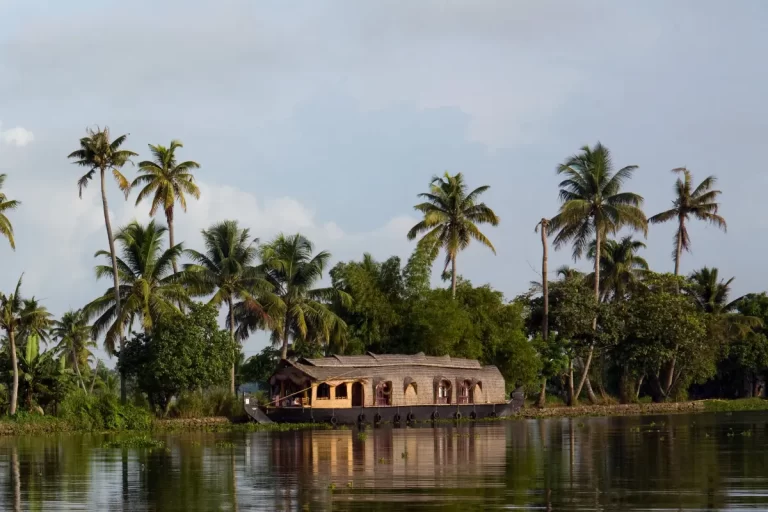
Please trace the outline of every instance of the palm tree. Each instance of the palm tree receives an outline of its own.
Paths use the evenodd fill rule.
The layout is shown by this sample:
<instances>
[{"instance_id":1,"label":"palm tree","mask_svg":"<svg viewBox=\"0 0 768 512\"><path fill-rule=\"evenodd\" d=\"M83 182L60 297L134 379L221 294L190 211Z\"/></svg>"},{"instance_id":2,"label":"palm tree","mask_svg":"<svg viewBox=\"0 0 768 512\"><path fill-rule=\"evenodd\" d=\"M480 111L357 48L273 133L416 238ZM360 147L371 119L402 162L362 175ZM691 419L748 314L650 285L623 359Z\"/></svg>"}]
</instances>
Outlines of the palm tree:
<instances>
[{"instance_id":1,"label":"palm tree","mask_svg":"<svg viewBox=\"0 0 768 512\"><path fill-rule=\"evenodd\" d=\"M200 192L191 171L200 167L199 163L192 161L177 163L175 153L176 149L184 147L180 140L172 140L169 147L158 145L148 145L154 157L154 161L147 160L139 163L139 172L144 173L136 178L131 184L131 189L143 185L136 201L137 206L143 200L152 196L152 204L150 210L150 215L154 216L161 206L167 221L170 247L174 247L174 210L177 200L182 209L186 213L186 193L199 200ZM173 266L174 273L179 272L175 260Z\"/></svg>"},{"instance_id":2,"label":"palm tree","mask_svg":"<svg viewBox=\"0 0 768 512\"><path fill-rule=\"evenodd\" d=\"M602 247L602 253L600 261L600 286L602 297L605 300L612 296L614 300L621 300L631 288L637 284L642 277L649 269L649 265L645 259L637 255L638 250L646 248L646 243L633 239L631 235L624 237L619 241L607 239ZM588 258L594 261L596 250L596 244L592 242L588 251ZM590 279L594 281L594 275L590 275Z\"/></svg>"},{"instance_id":3,"label":"palm tree","mask_svg":"<svg viewBox=\"0 0 768 512\"><path fill-rule=\"evenodd\" d=\"M548 272L548 256L547 231L550 223L549 219L542 218L536 226L535 231L541 230L542 254L542 285L543 305L542 328L542 338L546 344L548 337L549 309ZM540 407L544 406L546 398L546 385L547 381L544 377L537 405Z\"/></svg>"},{"instance_id":4,"label":"palm tree","mask_svg":"<svg viewBox=\"0 0 768 512\"><path fill-rule=\"evenodd\" d=\"M99 129L87 129L87 136L80 139L80 149L72 152L67 158L74 159L75 164L88 168L88 172L78 180L79 194L81 198L83 191L98 169L100 176L101 190L103 211L108 238L109 252L112 268L113 286L117 311L121 309L119 290L119 273L109 212L106 189L106 171L111 171L118 184L119 189L127 194L130 189L130 184L119 170L137 154L128 150L120 149L128 135L122 135L112 140L109 128ZM121 400L124 404L126 400L126 391L124 374L121 383ZM121 352L124 345L121 329L117 334L120 341Z\"/></svg>"},{"instance_id":5,"label":"palm tree","mask_svg":"<svg viewBox=\"0 0 768 512\"><path fill-rule=\"evenodd\" d=\"M6 217L5 212L7 211L16 209L21 203L15 200L9 200L4 192L0 192L0 233L7 238L12 249L15 249L15 242L13 228L10 220ZM5 174L0 174L0 190L3 188L7 175Z\"/></svg>"},{"instance_id":6,"label":"palm tree","mask_svg":"<svg viewBox=\"0 0 768 512\"><path fill-rule=\"evenodd\" d=\"M261 306L260 300L267 295L271 288L262 272L255 266L257 251L248 228L239 228L237 221L230 220L216 224L201 232L206 250L203 253L188 249L186 253L195 263L186 265L184 273L185 282L193 294L199 296L214 294L208 303L218 306L226 304L228 308L227 326L229 327L233 351L233 364L231 372L231 393L235 394L235 359L237 354L235 310L236 302L241 301L266 324L272 321L265 308Z\"/></svg>"},{"instance_id":7,"label":"palm tree","mask_svg":"<svg viewBox=\"0 0 768 512\"><path fill-rule=\"evenodd\" d=\"M468 194L462 173L451 176L446 172L444 177L433 177L430 183L430 192L418 195L427 200L413 207L425 216L407 234L409 240L414 240L420 233L426 233L419 242L440 247L446 251L444 274L449 265L452 265L452 295L455 299L457 280L457 255L459 251L465 249L473 238L496 253L495 248L488 238L478 229L477 224L486 223L497 226L499 222L497 215L484 203L477 203L477 198L491 187L482 185Z\"/></svg>"},{"instance_id":8,"label":"palm tree","mask_svg":"<svg viewBox=\"0 0 768 512\"><path fill-rule=\"evenodd\" d=\"M58 340L56 349L60 357L65 358L74 368L80 385L83 391L87 391L80 369L81 362L86 364L91 354L89 348L96 347L96 343L92 338L92 326L88 324L87 317L82 310L65 312L61 319L53 322L51 333L52 337Z\"/></svg>"},{"instance_id":9,"label":"palm tree","mask_svg":"<svg viewBox=\"0 0 768 512\"><path fill-rule=\"evenodd\" d=\"M172 261L183 253L182 243L163 250L163 238L168 228L156 225L153 219L146 227L135 221L120 229L115 239L121 246L122 258L116 258L121 285L117 293L111 288L84 308L84 315L89 319L97 317L93 323L93 337L105 334L104 347L109 355L115 352L117 341L123 329L137 319L145 332L150 332L159 320L181 313L176 304L188 304L190 299L179 277L172 273ZM96 268L97 278L113 276L112 266L99 264ZM108 258L110 253L100 250L95 256Z\"/></svg>"},{"instance_id":10,"label":"palm tree","mask_svg":"<svg viewBox=\"0 0 768 512\"><path fill-rule=\"evenodd\" d=\"M289 338L323 342L329 342L346 330L346 324L328 307L332 301L337 300L347 307L351 305L351 297L346 293L336 288L312 288L321 278L331 256L329 252L323 251L313 255L314 247L308 239L299 234L288 236L281 234L270 242L259 247L259 255L268 280L274 287L274 293L279 298L283 316L277 329L273 330L273 341L282 341L281 358L287 360Z\"/></svg>"},{"instance_id":11,"label":"palm tree","mask_svg":"<svg viewBox=\"0 0 768 512\"><path fill-rule=\"evenodd\" d=\"M614 234L622 228L627 227L647 233L647 220L641 209L643 198L637 194L622 191L623 183L630 178L637 166L626 166L614 172L610 151L598 142L594 147L584 146L579 153L570 157L557 167L557 172L566 178L559 184L561 205L559 212L551 221L550 228L558 233L554 240L555 249L572 242L574 261L582 256L594 238L596 254L602 254L601 244L610 235ZM578 397L584 384L587 380L595 343L591 343L583 372L575 396ZM594 293L596 302L600 300L600 258L594 258ZM596 397L590 391L590 400L595 401ZM592 327L597 328L596 316Z\"/></svg>"},{"instance_id":12,"label":"palm tree","mask_svg":"<svg viewBox=\"0 0 768 512\"><path fill-rule=\"evenodd\" d=\"M682 175L682 179L678 178L675 184L675 197L672 208L651 217L648 221L656 224L676 219L678 226L675 235L675 248L673 254L675 265L674 275L678 276L680 269L680 261L683 249L689 252L691 246L686 223L691 216L699 220L705 221L727 231L726 220L718 214L719 204L716 200L721 193L721 190L712 190L717 180L713 175L704 179L694 190L691 173L685 168L676 168L671 171Z\"/></svg>"},{"instance_id":13,"label":"palm tree","mask_svg":"<svg viewBox=\"0 0 768 512\"><path fill-rule=\"evenodd\" d=\"M726 281L719 278L719 270L716 268L702 267L704 268L692 272L688 279L689 283L687 290L688 294L693 298L703 312L716 315L735 312L741 297L732 301L728 301L731 285L735 278L732 277Z\"/></svg>"},{"instance_id":14,"label":"palm tree","mask_svg":"<svg viewBox=\"0 0 768 512\"><path fill-rule=\"evenodd\" d=\"M20 278L13 293L8 295L0 293L0 327L5 331L9 344L9 348L13 373L13 380L9 414L15 415L18 403L19 371L17 352L17 340L21 340L31 335L39 336L48 327L50 314L34 299L23 299L21 295L22 278Z\"/></svg>"}]
</instances>

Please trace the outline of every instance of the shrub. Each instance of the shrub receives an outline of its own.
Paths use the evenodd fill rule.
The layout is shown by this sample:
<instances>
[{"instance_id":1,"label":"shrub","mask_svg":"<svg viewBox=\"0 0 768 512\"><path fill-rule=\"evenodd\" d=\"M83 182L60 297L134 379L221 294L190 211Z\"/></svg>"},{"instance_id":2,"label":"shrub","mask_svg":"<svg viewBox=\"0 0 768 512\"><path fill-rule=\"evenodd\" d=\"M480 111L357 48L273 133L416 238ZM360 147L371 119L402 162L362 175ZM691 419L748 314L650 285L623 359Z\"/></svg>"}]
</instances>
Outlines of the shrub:
<instances>
[{"instance_id":1,"label":"shrub","mask_svg":"<svg viewBox=\"0 0 768 512\"><path fill-rule=\"evenodd\" d=\"M182 392L171 409L169 414L173 417L182 418L197 418L206 416L205 403L202 394L198 392Z\"/></svg>"},{"instance_id":2,"label":"shrub","mask_svg":"<svg viewBox=\"0 0 768 512\"><path fill-rule=\"evenodd\" d=\"M150 428L152 419L149 412L131 404L121 405L116 397L112 395L93 396L80 391L68 395L62 402L60 408L60 417L78 429L87 430L145 430Z\"/></svg>"}]
</instances>

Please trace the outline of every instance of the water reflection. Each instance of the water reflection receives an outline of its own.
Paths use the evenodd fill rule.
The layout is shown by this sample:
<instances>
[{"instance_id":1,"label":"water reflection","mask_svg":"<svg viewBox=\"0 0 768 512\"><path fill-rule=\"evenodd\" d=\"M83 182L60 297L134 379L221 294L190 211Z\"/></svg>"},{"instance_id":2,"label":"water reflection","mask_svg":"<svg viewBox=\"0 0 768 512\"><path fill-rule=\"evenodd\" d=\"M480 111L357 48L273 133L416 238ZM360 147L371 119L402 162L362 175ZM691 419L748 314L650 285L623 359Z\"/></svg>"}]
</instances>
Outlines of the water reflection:
<instances>
[{"instance_id":1,"label":"water reflection","mask_svg":"<svg viewBox=\"0 0 768 512\"><path fill-rule=\"evenodd\" d=\"M0 439L0 510L337 510L486 510L518 508L552 510L728 510L768 509L768 415L761 413L633 418L551 419L426 428L369 430L364 437L354 430L216 435L201 433L166 436L167 450L105 449L103 436L57 436Z\"/></svg>"}]
</instances>

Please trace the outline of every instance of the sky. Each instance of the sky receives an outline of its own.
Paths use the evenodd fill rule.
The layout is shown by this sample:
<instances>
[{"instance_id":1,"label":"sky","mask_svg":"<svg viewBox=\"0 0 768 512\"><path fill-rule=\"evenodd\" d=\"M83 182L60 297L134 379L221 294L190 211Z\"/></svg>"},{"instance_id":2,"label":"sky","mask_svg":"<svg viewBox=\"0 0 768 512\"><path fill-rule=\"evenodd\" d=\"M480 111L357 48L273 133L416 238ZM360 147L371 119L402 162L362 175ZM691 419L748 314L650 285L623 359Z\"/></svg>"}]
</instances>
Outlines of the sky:
<instances>
[{"instance_id":1,"label":"sky","mask_svg":"<svg viewBox=\"0 0 768 512\"><path fill-rule=\"evenodd\" d=\"M427 0L253 2L249 0L136 2L76 0L61 2L0 0L0 172L8 174L4 191L23 205L9 215L16 231L16 251L0 241L0 290L11 290L23 272L23 294L39 298L55 315L80 307L105 291L109 282L95 280L93 254L107 245L98 186L93 183L79 200L76 183L83 171L66 160L89 125L109 126L113 133L129 133L125 147L148 157L147 145L184 141L178 157L198 161L201 198L176 216L176 236L190 248L201 248L200 230L222 219L235 219L264 241L280 233L302 232L339 262L359 258L367 251L380 261L396 254L405 260L414 247L405 234L418 219L412 207L434 174L463 172L470 186L491 185L483 199L501 216L500 226L483 228L498 250L497 254L475 244L459 256L459 273L476 284L489 283L511 299L539 278L541 246L533 226L559 209L556 166L586 144L601 142L611 149L616 166L639 165L627 188L644 196L649 216L671 206L674 167L688 166L696 180L716 174L728 233L695 222L689 227L694 250L681 260L684 274L705 265L719 267L722 276L734 278L734 295L767 289L768 273L761 256L768 248L764 198L768 174L761 163L768 126L768 104L765 100L768 4L760 0L675 2ZM672 271L673 225L651 226L644 255L656 271ZM135 194L127 201L110 182L109 208L115 226L148 219L149 204L135 205ZM551 254L550 268L573 263L567 247ZM245 343L248 356L266 343L263 336Z\"/></svg>"}]
</instances>

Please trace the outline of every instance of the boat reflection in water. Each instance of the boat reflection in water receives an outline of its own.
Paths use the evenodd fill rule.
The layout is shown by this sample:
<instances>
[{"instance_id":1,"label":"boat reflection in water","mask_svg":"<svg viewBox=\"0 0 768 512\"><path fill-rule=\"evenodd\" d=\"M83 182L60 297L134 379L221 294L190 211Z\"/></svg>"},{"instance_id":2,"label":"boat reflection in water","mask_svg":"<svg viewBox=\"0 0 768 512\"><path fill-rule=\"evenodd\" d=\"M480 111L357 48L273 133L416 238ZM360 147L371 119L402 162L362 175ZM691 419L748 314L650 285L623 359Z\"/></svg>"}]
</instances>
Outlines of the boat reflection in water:
<instances>
[{"instance_id":1,"label":"boat reflection in water","mask_svg":"<svg viewBox=\"0 0 768 512\"><path fill-rule=\"evenodd\" d=\"M434 501L434 488L452 489L452 494L463 488L474 489L479 479L497 478L505 472L506 440L505 435L489 435L488 429L475 427L471 422L454 426L447 425L440 428L385 428L364 430L339 430L304 432L292 436L286 435L271 445L270 465L273 471L285 477L299 478L298 486L287 486L277 491L275 507L282 510L294 510L309 502L315 502L320 495L328 496L328 488L339 491L332 493L334 502L349 500L364 500L389 502L419 500L418 488L430 489L428 499ZM308 494L295 491L307 487L314 489Z\"/></svg>"}]
</instances>

